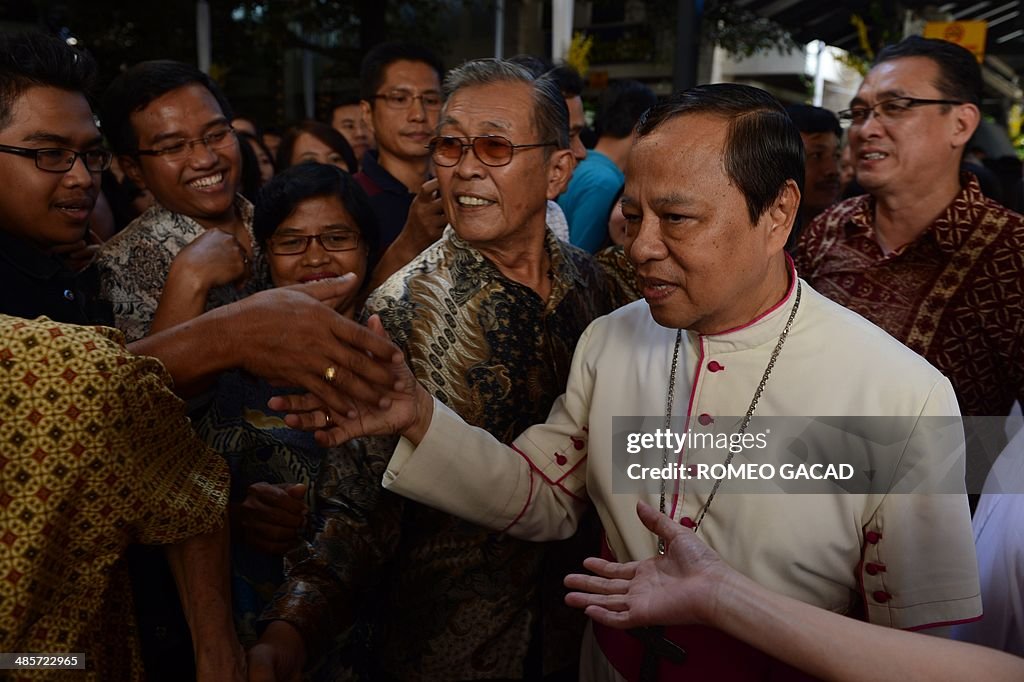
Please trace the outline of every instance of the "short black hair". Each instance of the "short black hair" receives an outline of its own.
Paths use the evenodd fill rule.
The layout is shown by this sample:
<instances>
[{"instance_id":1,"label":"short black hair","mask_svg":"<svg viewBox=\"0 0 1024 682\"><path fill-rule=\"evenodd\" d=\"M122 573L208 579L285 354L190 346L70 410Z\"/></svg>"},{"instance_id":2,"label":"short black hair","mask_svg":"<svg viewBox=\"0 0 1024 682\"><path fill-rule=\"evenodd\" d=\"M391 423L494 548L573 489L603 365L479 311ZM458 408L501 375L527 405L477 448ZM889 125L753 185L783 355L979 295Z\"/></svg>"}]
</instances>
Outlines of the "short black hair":
<instances>
[{"instance_id":1,"label":"short black hair","mask_svg":"<svg viewBox=\"0 0 1024 682\"><path fill-rule=\"evenodd\" d=\"M607 136L618 139L630 136L641 116L649 109L657 103L657 97L649 87L638 81L625 79L613 81L602 94L594 122L594 127L598 136Z\"/></svg>"},{"instance_id":2,"label":"short black hair","mask_svg":"<svg viewBox=\"0 0 1024 682\"><path fill-rule=\"evenodd\" d=\"M360 72L360 97L374 106L377 92L384 80L384 73L387 67L393 63L402 60L425 63L437 73L439 83L444 78L444 68L439 58L428 48L411 43L390 42L380 44L370 49L362 60Z\"/></svg>"},{"instance_id":3,"label":"short black hair","mask_svg":"<svg viewBox=\"0 0 1024 682\"><path fill-rule=\"evenodd\" d=\"M368 248L367 274L371 272L376 262L380 246L380 232L377 220L366 193L353 177L336 166L311 162L307 162L292 167L272 178L260 191L256 202L253 223L253 232L258 243L264 246L280 225L302 201L316 197L336 196L355 221Z\"/></svg>"},{"instance_id":4,"label":"short black hair","mask_svg":"<svg viewBox=\"0 0 1024 682\"><path fill-rule=\"evenodd\" d=\"M800 132L810 134L829 132L835 134L838 138L842 138L842 129L836 114L829 110L823 108L805 104L792 104L785 107L787 113Z\"/></svg>"},{"instance_id":5,"label":"short black hair","mask_svg":"<svg viewBox=\"0 0 1024 682\"><path fill-rule=\"evenodd\" d=\"M333 115L334 110L339 107L346 106L358 105L361 99L358 92L352 90L348 90L334 95L331 100L330 115Z\"/></svg>"},{"instance_id":6,"label":"short black hair","mask_svg":"<svg viewBox=\"0 0 1024 682\"><path fill-rule=\"evenodd\" d=\"M202 85L213 95L225 117L230 121L233 117L233 112L227 99L220 88L209 76L190 64L171 60L153 60L139 63L119 75L111 84L103 95L101 105L101 123L105 134L116 153L130 155L138 150L138 138L131 125L130 114L140 111L153 101L171 91L193 84Z\"/></svg>"},{"instance_id":7,"label":"short black hair","mask_svg":"<svg viewBox=\"0 0 1024 682\"><path fill-rule=\"evenodd\" d=\"M277 169L282 170L292 166L291 158L295 143L300 135L305 133L313 136L342 156L351 173L358 172L358 161L353 150L345 137L331 126L321 122L312 120L305 120L290 128L284 134L278 147L275 165Z\"/></svg>"},{"instance_id":8,"label":"short black hair","mask_svg":"<svg viewBox=\"0 0 1024 682\"><path fill-rule=\"evenodd\" d=\"M571 66L567 64L554 65L551 61L537 56L526 54L518 54L506 60L524 68L536 78L546 75L555 81L565 99L581 96L583 91L583 80L577 71Z\"/></svg>"},{"instance_id":9,"label":"short black hair","mask_svg":"<svg viewBox=\"0 0 1024 682\"><path fill-rule=\"evenodd\" d=\"M96 63L89 54L76 50L60 39L37 32L26 32L14 34L0 33L0 130L9 125L14 105L26 90L34 86L52 87L71 92L81 92L89 101L96 74Z\"/></svg>"},{"instance_id":10,"label":"short black hair","mask_svg":"<svg viewBox=\"0 0 1024 682\"><path fill-rule=\"evenodd\" d=\"M971 52L959 45L940 39L925 38L915 35L903 39L898 43L884 47L877 55L874 65L901 58L920 57L931 59L938 66L939 76L935 86L945 98L979 105L981 100L982 86L983 81L979 64Z\"/></svg>"},{"instance_id":11,"label":"short black hair","mask_svg":"<svg viewBox=\"0 0 1024 682\"><path fill-rule=\"evenodd\" d=\"M730 180L744 195L752 225L771 205L790 179L802 190L804 177L804 145L797 129L778 100L764 90L746 85L728 83L698 86L674 95L653 107L641 118L636 131L638 137L648 136L667 121L683 115L700 114L716 116L726 121L728 126L723 154L723 165Z\"/></svg>"}]
</instances>

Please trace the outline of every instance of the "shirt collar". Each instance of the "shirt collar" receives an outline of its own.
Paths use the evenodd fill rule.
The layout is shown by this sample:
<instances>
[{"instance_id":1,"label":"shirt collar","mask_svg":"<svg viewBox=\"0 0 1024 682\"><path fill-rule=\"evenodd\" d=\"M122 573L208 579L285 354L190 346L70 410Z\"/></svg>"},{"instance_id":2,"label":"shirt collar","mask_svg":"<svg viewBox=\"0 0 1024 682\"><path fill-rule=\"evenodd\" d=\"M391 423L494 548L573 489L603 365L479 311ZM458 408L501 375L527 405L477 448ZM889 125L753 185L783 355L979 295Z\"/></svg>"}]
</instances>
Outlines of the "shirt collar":
<instances>
[{"instance_id":1,"label":"shirt collar","mask_svg":"<svg viewBox=\"0 0 1024 682\"><path fill-rule=\"evenodd\" d=\"M380 164L377 150L368 150L364 155L361 167L361 172L371 179L382 191L398 193L404 195L410 193L407 187L393 176L385 169Z\"/></svg>"},{"instance_id":2,"label":"shirt collar","mask_svg":"<svg viewBox=\"0 0 1024 682\"><path fill-rule=\"evenodd\" d=\"M58 258L46 252L27 240L9 233L0 231L0 257L7 261L10 266L36 279L45 280L61 275L70 278L74 276L63 264Z\"/></svg>"},{"instance_id":3,"label":"shirt collar","mask_svg":"<svg viewBox=\"0 0 1024 682\"><path fill-rule=\"evenodd\" d=\"M572 288L586 285L582 275L573 258L567 256L566 249L573 248L561 242L550 229L546 227L544 246L549 255L552 280L552 291L548 301L548 308L557 305ZM495 277L507 280L497 267L470 244L458 236L450 224L445 230L444 238L448 240L456 252L465 256L466 260L461 261L459 276L478 277L482 281Z\"/></svg>"},{"instance_id":4,"label":"shirt collar","mask_svg":"<svg viewBox=\"0 0 1024 682\"><path fill-rule=\"evenodd\" d=\"M737 327L714 334L702 335L692 332L687 332L696 344L702 336L708 343L715 344L716 352L726 352L750 349L768 343L776 343L785 326L796 303L796 293L799 284L801 291L801 298L805 302L810 288L798 279L794 264L789 255L785 253L789 280L789 285L784 297L773 306L750 321Z\"/></svg>"},{"instance_id":5,"label":"shirt collar","mask_svg":"<svg viewBox=\"0 0 1024 682\"><path fill-rule=\"evenodd\" d=\"M961 189L950 203L925 231L922 236L931 235L940 249L949 253L956 252L965 242L976 224L984 205L987 201L974 174L963 170L960 175ZM873 239L874 227L874 217L876 202L870 195L862 195L849 209L848 219L843 225L847 237L865 236Z\"/></svg>"}]
</instances>

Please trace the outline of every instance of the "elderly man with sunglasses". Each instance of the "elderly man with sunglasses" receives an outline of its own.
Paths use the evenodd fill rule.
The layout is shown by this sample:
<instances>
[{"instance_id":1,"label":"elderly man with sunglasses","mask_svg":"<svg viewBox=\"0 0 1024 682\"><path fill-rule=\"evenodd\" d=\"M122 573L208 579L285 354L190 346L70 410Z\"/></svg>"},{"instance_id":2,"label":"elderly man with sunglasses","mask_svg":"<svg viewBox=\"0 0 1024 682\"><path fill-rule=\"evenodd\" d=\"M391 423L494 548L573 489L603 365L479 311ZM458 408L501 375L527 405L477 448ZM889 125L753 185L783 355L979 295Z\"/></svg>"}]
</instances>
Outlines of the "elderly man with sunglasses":
<instances>
[{"instance_id":1,"label":"elderly man with sunglasses","mask_svg":"<svg viewBox=\"0 0 1024 682\"><path fill-rule=\"evenodd\" d=\"M935 365L952 381L963 415L1006 416L1015 401L1024 397L1024 219L983 196L976 177L959 169L963 152L980 120L981 75L975 58L966 50L949 42L913 37L882 50L848 109L838 114L848 125L858 182L869 193L833 206L809 225L795 256L799 272L820 292L871 320ZM987 463L968 461L976 475L977 491L984 479Z\"/></svg>"},{"instance_id":2,"label":"elderly man with sunglasses","mask_svg":"<svg viewBox=\"0 0 1024 682\"><path fill-rule=\"evenodd\" d=\"M370 295L365 313L376 313L432 394L474 424L505 440L547 413L565 385L576 341L590 321L612 309L612 295L591 256L557 239L545 225L547 202L563 191L573 168L566 103L557 85L547 77L536 79L514 63L481 59L452 70L444 82L448 98L430 146L443 204L452 224L437 241ZM329 637L364 616L372 633L369 667L373 679L430 680L541 679L543 673L573 666L583 622L564 622L541 603L558 604L562 591L556 569L550 593L542 588L542 569L553 561L550 547L518 540L385 492L379 484L395 441L388 440L370 448L372 455L355 461L350 455L328 465L337 475L318 493L331 510L309 556L296 564L264 619L271 622L249 658L254 679L285 679L318 658ZM355 596L373 590L374 608L361 607Z\"/></svg>"}]
</instances>

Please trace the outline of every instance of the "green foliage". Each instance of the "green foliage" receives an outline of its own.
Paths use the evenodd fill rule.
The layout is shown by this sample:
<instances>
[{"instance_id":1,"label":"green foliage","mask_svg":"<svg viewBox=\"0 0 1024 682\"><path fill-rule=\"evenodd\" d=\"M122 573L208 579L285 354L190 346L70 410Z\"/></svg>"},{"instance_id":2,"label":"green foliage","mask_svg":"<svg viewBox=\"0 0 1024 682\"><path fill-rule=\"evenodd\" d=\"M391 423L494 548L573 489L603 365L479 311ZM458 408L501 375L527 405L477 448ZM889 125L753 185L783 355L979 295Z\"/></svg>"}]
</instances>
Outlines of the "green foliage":
<instances>
[{"instance_id":1,"label":"green foliage","mask_svg":"<svg viewBox=\"0 0 1024 682\"><path fill-rule=\"evenodd\" d=\"M750 57L760 52L768 52L780 50L788 54L799 47L791 36L788 30L774 21L760 16L730 0L707 3L701 26L703 39L714 43L733 54Z\"/></svg>"}]
</instances>

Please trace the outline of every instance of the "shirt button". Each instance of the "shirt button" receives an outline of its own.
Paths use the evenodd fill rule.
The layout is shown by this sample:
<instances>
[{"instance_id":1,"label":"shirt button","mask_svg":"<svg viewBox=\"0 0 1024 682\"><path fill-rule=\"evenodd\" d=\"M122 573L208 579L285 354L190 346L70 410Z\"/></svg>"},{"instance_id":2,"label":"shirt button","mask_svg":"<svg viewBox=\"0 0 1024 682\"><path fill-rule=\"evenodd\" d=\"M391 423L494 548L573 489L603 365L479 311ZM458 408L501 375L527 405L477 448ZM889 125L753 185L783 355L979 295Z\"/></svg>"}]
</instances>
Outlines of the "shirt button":
<instances>
[{"instance_id":1,"label":"shirt button","mask_svg":"<svg viewBox=\"0 0 1024 682\"><path fill-rule=\"evenodd\" d=\"M707 426L713 423L715 421L710 414L704 413L698 416L698 420L699 424L703 426Z\"/></svg>"},{"instance_id":2,"label":"shirt button","mask_svg":"<svg viewBox=\"0 0 1024 682\"><path fill-rule=\"evenodd\" d=\"M879 603L885 603L891 600L892 596L890 593L883 591L876 591L871 595L875 601Z\"/></svg>"},{"instance_id":3,"label":"shirt button","mask_svg":"<svg viewBox=\"0 0 1024 682\"><path fill-rule=\"evenodd\" d=\"M712 360L712 361L708 363L707 367L710 372L717 372L725 370L725 366L716 361Z\"/></svg>"},{"instance_id":4,"label":"shirt button","mask_svg":"<svg viewBox=\"0 0 1024 682\"><path fill-rule=\"evenodd\" d=\"M686 517L681 518L680 523L683 526L689 529L695 528L695 523L690 517L686 516Z\"/></svg>"},{"instance_id":5,"label":"shirt button","mask_svg":"<svg viewBox=\"0 0 1024 682\"><path fill-rule=\"evenodd\" d=\"M865 535L866 541L871 544L877 544L882 536L878 533L874 531L868 531Z\"/></svg>"},{"instance_id":6,"label":"shirt button","mask_svg":"<svg viewBox=\"0 0 1024 682\"><path fill-rule=\"evenodd\" d=\"M886 569L884 565L875 563L867 563L865 566L865 572L869 575L875 576L880 572L884 572Z\"/></svg>"},{"instance_id":7,"label":"shirt button","mask_svg":"<svg viewBox=\"0 0 1024 682\"><path fill-rule=\"evenodd\" d=\"M75 296L73 291L69 289L65 289L63 293L63 297L68 301L75 301Z\"/></svg>"}]
</instances>

